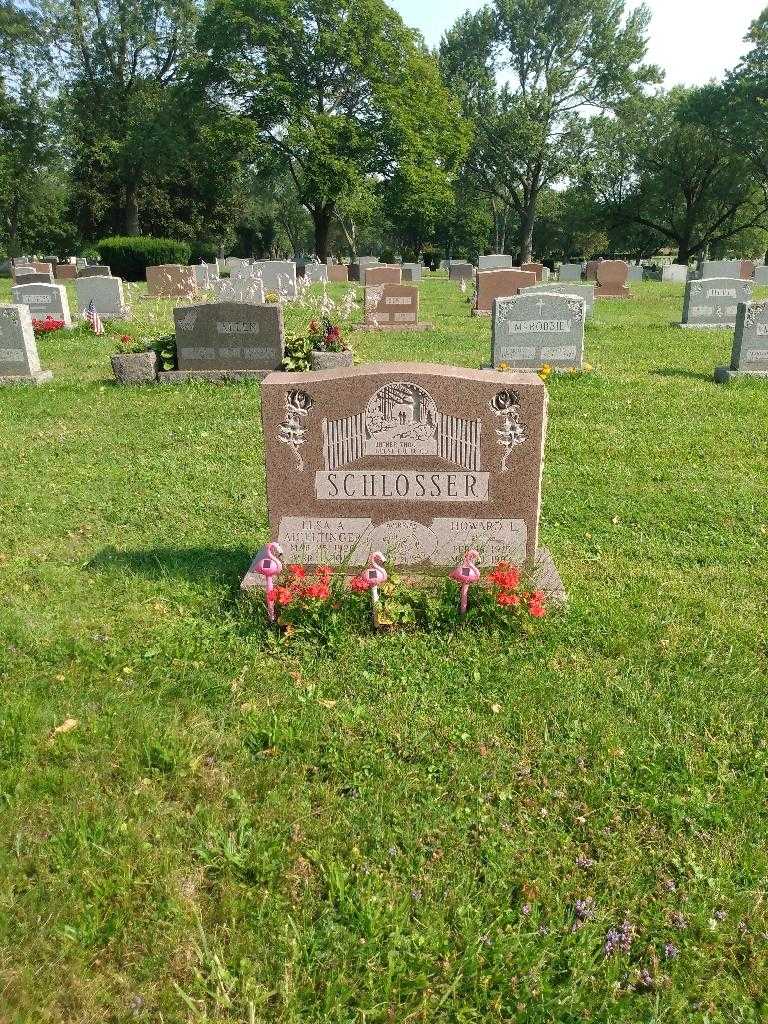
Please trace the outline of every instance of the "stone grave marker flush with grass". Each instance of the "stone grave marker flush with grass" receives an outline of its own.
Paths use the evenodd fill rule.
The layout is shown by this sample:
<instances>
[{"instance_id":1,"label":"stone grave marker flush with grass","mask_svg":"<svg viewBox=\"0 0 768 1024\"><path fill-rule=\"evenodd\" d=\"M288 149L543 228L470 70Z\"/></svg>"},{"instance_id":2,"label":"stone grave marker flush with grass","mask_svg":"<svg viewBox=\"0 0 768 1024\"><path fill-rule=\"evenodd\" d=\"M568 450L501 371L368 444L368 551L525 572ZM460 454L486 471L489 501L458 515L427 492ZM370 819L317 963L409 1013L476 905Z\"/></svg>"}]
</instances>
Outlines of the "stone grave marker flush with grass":
<instances>
[{"instance_id":1,"label":"stone grave marker flush with grass","mask_svg":"<svg viewBox=\"0 0 768 1024\"><path fill-rule=\"evenodd\" d=\"M719 383L725 383L740 377L755 377L768 378L768 301L739 303L730 367L716 367L715 380Z\"/></svg>"},{"instance_id":2,"label":"stone grave marker flush with grass","mask_svg":"<svg viewBox=\"0 0 768 1024\"><path fill-rule=\"evenodd\" d=\"M285 553L285 563L343 566L351 571L368 563L372 553L383 552L388 565L427 575L440 575L461 561L470 548L479 551L479 565L490 567L502 561L534 570L540 588L562 597L562 586L549 554L538 547L542 465L546 428L547 393L544 383L533 373L514 374L417 363L387 363L318 373L272 373L262 384L262 415L265 444L270 533ZM258 575L249 571L242 584L246 590L260 585Z\"/></svg>"},{"instance_id":3,"label":"stone grave marker flush with grass","mask_svg":"<svg viewBox=\"0 0 768 1024\"><path fill-rule=\"evenodd\" d=\"M52 372L42 370L37 350L30 311L26 305L0 304L0 385L22 384L38 385L50 381L53 376Z\"/></svg>"}]
</instances>

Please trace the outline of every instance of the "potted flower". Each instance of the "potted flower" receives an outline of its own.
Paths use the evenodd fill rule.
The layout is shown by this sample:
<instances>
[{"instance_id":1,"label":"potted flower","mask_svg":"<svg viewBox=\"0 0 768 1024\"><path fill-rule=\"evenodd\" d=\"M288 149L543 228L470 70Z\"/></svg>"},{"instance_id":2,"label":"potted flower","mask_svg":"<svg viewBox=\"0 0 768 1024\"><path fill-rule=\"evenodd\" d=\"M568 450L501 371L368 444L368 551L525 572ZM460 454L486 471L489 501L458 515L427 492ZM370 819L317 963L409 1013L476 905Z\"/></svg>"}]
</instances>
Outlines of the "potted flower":
<instances>
[{"instance_id":1,"label":"potted flower","mask_svg":"<svg viewBox=\"0 0 768 1024\"><path fill-rule=\"evenodd\" d=\"M325 370L352 366L354 357L352 350L344 340L339 326L326 317L320 321L312 320L308 328L308 335L311 346L310 363L312 370Z\"/></svg>"},{"instance_id":2,"label":"potted flower","mask_svg":"<svg viewBox=\"0 0 768 1024\"><path fill-rule=\"evenodd\" d=\"M157 379L157 375L160 363L158 352L148 342L137 339L130 335L121 335L115 354L111 356L112 369L118 382L123 385L132 385L144 383L154 383Z\"/></svg>"}]
</instances>

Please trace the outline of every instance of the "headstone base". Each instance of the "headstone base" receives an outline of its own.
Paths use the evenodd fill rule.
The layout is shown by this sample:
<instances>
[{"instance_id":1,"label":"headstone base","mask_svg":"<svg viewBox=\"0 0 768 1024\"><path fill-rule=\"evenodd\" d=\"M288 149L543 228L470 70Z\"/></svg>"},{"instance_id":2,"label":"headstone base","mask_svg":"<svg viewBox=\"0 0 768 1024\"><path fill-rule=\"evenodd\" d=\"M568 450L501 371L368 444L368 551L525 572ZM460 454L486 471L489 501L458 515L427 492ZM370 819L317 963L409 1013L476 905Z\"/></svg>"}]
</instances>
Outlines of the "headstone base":
<instances>
[{"instance_id":1,"label":"headstone base","mask_svg":"<svg viewBox=\"0 0 768 1024\"><path fill-rule=\"evenodd\" d=\"M493 315L491 310L480 310L472 307L471 315L477 317L485 317L489 318Z\"/></svg>"},{"instance_id":2,"label":"headstone base","mask_svg":"<svg viewBox=\"0 0 768 1024\"><path fill-rule=\"evenodd\" d=\"M7 375L0 375L0 386L21 385L30 385L35 386L50 382L53 378L53 371L38 371L28 375L23 376Z\"/></svg>"},{"instance_id":3,"label":"headstone base","mask_svg":"<svg viewBox=\"0 0 768 1024\"><path fill-rule=\"evenodd\" d=\"M567 597L562 580L549 550L545 548L538 548L531 578L531 582L535 588L544 591L548 599L554 604L561 605L566 603ZM265 589L265 578L254 571L253 567L267 555L266 545L255 554L250 567L241 581L240 589L245 592ZM418 574L414 573L406 578L415 579L429 579L440 578L436 572ZM357 574L349 573L350 578Z\"/></svg>"},{"instance_id":4,"label":"headstone base","mask_svg":"<svg viewBox=\"0 0 768 1024\"><path fill-rule=\"evenodd\" d=\"M755 378L768 379L768 370L762 371L738 370L734 370L729 367L716 367L714 374L714 379L716 383L722 384L727 383L740 378Z\"/></svg>"},{"instance_id":5,"label":"headstone base","mask_svg":"<svg viewBox=\"0 0 768 1024\"><path fill-rule=\"evenodd\" d=\"M674 326L684 329L693 329L714 330L733 331L733 325L725 323L682 323L675 323Z\"/></svg>"},{"instance_id":6,"label":"headstone base","mask_svg":"<svg viewBox=\"0 0 768 1024\"><path fill-rule=\"evenodd\" d=\"M408 324L377 324L379 325L361 323L355 326L353 330L360 331L404 331L417 332L430 330L434 330L434 324L430 322L419 322Z\"/></svg>"},{"instance_id":7,"label":"headstone base","mask_svg":"<svg viewBox=\"0 0 768 1024\"><path fill-rule=\"evenodd\" d=\"M158 376L158 383L169 384L177 384L192 381L205 381L215 383L221 383L251 380L263 381L272 371L250 370L211 370L193 370L159 371Z\"/></svg>"},{"instance_id":8,"label":"headstone base","mask_svg":"<svg viewBox=\"0 0 768 1024\"><path fill-rule=\"evenodd\" d=\"M595 293L595 299L628 300L632 298L631 292L627 291L623 294L609 294L601 293L600 289L598 288Z\"/></svg>"}]
</instances>

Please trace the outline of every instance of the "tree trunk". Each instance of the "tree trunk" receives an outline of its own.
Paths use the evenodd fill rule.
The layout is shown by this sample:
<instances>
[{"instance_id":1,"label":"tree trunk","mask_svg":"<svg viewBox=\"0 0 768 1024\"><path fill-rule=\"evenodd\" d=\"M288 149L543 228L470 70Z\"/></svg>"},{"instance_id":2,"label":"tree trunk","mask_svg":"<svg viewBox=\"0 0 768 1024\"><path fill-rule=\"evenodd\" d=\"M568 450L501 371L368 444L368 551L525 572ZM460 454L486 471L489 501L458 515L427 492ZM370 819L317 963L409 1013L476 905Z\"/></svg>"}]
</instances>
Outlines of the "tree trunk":
<instances>
[{"instance_id":1,"label":"tree trunk","mask_svg":"<svg viewBox=\"0 0 768 1024\"><path fill-rule=\"evenodd\" d=\"M323 263L327 261L328 253L328 246L330 227L333 215L333 204L325 204L324 206L316 207L312 210L312 217L314 226L315 254L319 260Z\"/></svg>"},{"instance_id":2,"label":"tree trunk","mask_svg":"<svg viewBox=\"0 0 768 1024\"><path fill-rule=\"evenodd\" d=\"M520 247L520 265L531 262L532 256L532 242L536 213L536 193L533 193L525 206L521 220L519 245Z\"/></svg>"},{"instance_id":3,"label":"tree trunk","mask_svg":"<svg viewBox=\"0 0 768 1024\"><path fill-rule=\"evenodd\" d=\"M140 234L139 212L135 186L132 184L127 187L126 192L125 223L125 229L128 236L134 237Z\"/></svg>"}]
</instances>

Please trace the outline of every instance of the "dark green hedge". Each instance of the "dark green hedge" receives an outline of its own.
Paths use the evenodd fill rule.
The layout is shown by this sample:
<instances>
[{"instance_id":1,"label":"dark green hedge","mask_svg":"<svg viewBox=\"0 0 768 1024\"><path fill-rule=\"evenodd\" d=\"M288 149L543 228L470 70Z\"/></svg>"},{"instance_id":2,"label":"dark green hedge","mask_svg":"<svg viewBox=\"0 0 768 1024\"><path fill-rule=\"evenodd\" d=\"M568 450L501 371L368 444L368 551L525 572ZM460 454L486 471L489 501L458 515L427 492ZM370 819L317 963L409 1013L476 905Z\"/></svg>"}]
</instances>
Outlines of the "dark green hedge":
<instances>
[{"instance_id":1,"label":"dark green hedge","mask_svg":"<svg viewBox=\"0 0 768 1024\"><path fill-rule=\"evenodd\" d=\"M192 247L189 242L145 236L132 237L128 236L116 236L103 239L96 244L102 263L110 266L113 274L129 281L144 281L147 267L166 264L177 264L188 265L191 260Z\"/></svg>"}]
</instances>

